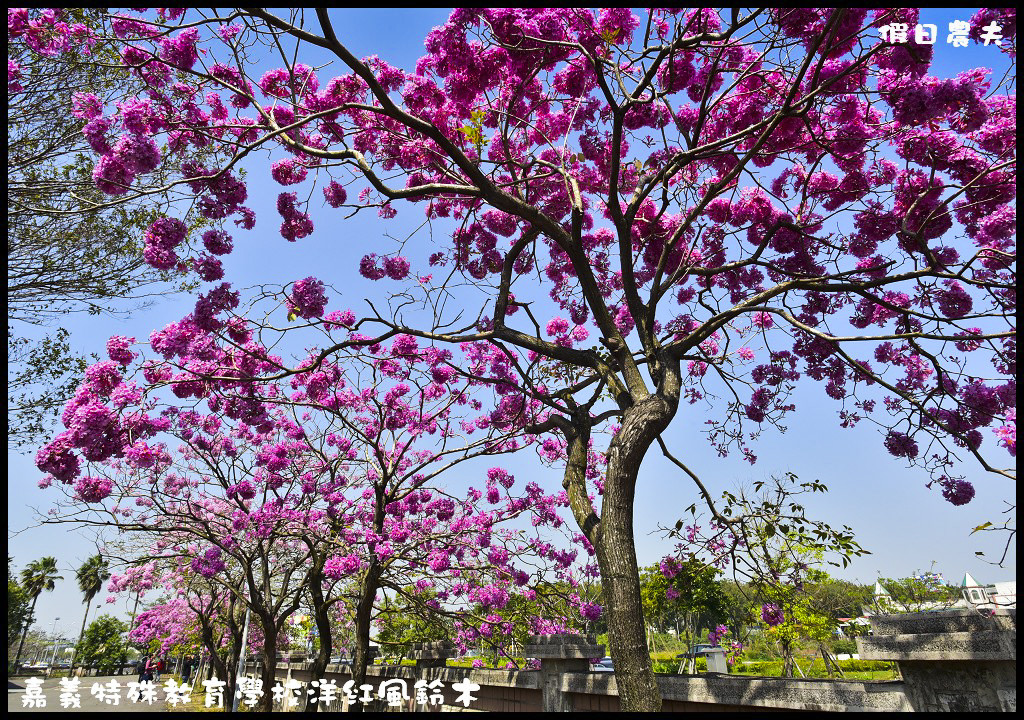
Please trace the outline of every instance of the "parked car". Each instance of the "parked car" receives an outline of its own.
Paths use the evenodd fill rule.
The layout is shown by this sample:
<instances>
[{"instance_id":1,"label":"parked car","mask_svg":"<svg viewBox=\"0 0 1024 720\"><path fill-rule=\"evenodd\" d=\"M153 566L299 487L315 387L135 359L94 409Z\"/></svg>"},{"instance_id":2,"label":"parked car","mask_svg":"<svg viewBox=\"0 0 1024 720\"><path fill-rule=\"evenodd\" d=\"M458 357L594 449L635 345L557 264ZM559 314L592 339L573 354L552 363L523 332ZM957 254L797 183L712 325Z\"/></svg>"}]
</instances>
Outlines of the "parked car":
<instances>
[{"instance_id":1,"label":"parked car","mask_svg":"<svg viewBox=\"0 0 1024 720\"><path fill-rule=\"evenodd\" d=\"M613 661L611 657L606 656L597 662L591 665L591 671L598 672L614 672L614 668Z\"/></svg>"}]
</instances>

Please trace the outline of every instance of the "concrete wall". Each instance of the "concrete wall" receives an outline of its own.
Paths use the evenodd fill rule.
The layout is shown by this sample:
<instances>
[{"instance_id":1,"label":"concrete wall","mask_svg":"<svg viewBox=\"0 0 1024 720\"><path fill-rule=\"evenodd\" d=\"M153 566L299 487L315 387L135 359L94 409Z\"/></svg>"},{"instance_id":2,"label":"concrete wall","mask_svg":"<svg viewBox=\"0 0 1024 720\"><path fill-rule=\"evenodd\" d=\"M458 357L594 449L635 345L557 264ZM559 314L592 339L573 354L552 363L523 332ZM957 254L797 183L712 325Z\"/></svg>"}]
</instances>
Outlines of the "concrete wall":
<instances>
[{"instance_id":1,"label":"concrete wall","mask_svg":"<svg viewBox=\"0 0 1024 720\"><path fill-rule=\"evenodd\" d=\"M861 658L896 661L904 680L883 682L747 677L713 673L657 676L666 711L769 711L880 712L984 710L1013 711L1016 707L1015 652L1015 610L981 614L974 611L964 610L871 617L875 636L857 639ZM468 710L507 712L614 712L620 710L614 673L587 672L587 659L604 656L605 648L576 635L536 636L523 653L541 660L541 670L495 670L443 667L446 658L453 654L449 647L437 644L420 646L412 652L418 667L370 666L367 681L375 686L387 678L402 678L411 691L417 680L443 683L443 704L417 707L412 699L404 705L406 710L454 711L468 709L456 703L454 684L468 681L480 686ZM307 665L277 666L277 677L307 683L312 680ZM330 666L324 676L341 687L351 678L345 667ZM367 709L387 710L386 704L379 700ZM344 702L336 702L324 710L344 710Z\"/></svg>"},{"instance_id":2,"label":"concrete wall","mask_svg":"<svg viewBox=\"0 0 1024 720\"><path fill-rule=\"evenodd\" d=\"M896 661L903 676L907 701L914 710L927 712L958 711L1016 711L1016 610L965 610L916 613L871 617L874 636L857 639L861 658Z\"/></svg>"}]
</instances>

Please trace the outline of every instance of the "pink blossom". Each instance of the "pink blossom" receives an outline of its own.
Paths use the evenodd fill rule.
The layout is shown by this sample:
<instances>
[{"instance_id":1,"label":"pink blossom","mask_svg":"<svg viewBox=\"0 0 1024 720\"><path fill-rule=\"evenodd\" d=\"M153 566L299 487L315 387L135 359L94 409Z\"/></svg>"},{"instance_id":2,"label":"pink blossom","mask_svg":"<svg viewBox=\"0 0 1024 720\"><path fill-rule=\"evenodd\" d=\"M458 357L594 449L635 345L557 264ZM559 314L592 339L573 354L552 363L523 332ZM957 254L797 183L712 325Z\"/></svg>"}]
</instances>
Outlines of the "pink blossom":
<instances>
[{"instance_id":1,"label":"pink blossom","mask_svg":"<svg viewBox=\"0 0 1024 720\"><path fill-rule=\"evenodd\" d=\"M345 187L333 180L323 189L325 199L331 207L337 208L345 204L347 197Z\"/></svg>"},{"instance_id":2,"label":"pink blossom","mask_svg":"<svg viewBox=\"0 0 1024 720\"><path fill-rule=\"evenodd\" d=\"M300 163L292 159L284 159L274 163L271 167L271 174L274 180L282 185L290 185L302 182L307 177L307 168Z\"/></svg>"},{"instance_id":3,"label":"pink blossom","mask_svg":"<svg viewBox=\"0 0 1024 720\"><path fill-rule=\"evenodd\" d=\"M107 342L106 347L109 358L113 361L122 366L127 366L132 362L135 357L135 353L130 350L130 346L135 342L135 338L114 335Z\"/></svg>"},{"instance_id":4,"label":"pink blossom","mask_svg":"<svg viewBox=\"0 0 1024 720\"><path fill-rule=\"evenodd\" d=\"M355 553L343 556L336 556L328 559L324 566L324 573L328 578L337 579L350 576L358 572L362 565L362 561Z\"/></svg>"},{"instance_id":5,"label":"pink blossom","mask_svg":"<svg viewBox=\"0 0 1024 720\"><path fill-rule=\"evenodd\" d=\"M580 615L591 622L598 620L602 614L602 608L600 604L588 602L585 602L580 605Z\"/></svg>"},{"instance_id":6,"label":"pink blossom","mask_svg":"<svg viewBox=\"0 0 1024 720\"><path fill-rule=\"evenodd\" d=\"M390 278L394 280L403 280L408 276L410 268L409 262L406 258L399 256L388 257L383 260L385 274Z\"/></svg>"},{"instance_id":7,"label":"pink blossom","mask_svg":"<svg viewBox=\"0 0 1024 720\"><path fill-rule=\"evenodd\" d=\"M202 237L202 241L206 249L214 255L222 255L229 254L232 250L232 238L225 232L221 230L212 229L205 232Z\"/></svg>"},{"instance_id":8,"label":"pink blossom","mask_svg":"<svg viewBox=\"0 0 1024 720\"><path fill-rule=\"evenodd\" d=\"M785 618L781 609L773 603L766 603L762 606L761 613L762 620L769 626L776 626L784 622Z\"/></svg>"},{"instance_id":9,"label":"pink blossom","mask_svg":"<svg viewBox=\"0 0 1024 720\"><path fill-rule=\"evenodd\" d=\"M958 506L963 505L971 501L975 494L975 490L972 484L965 480L957 478L944 478L941 483L943 497L952 504Z\"/></svg>"},{"instance_id":10,"label":"pink blossom","mask_svg":"<svg viewBox=\"0 0 1024 720\"><path fill-rule=\"evenodd\" d=\"M75 490L76 496L84 502L91 503L98 503L110 495L112 488L112 481L106 478L84 476L75 485Z\"/></svg>"},{"instance_id":11,"label":"pink blossom","mask_svg":"<svg viewBox=\"0 0 1024 720\"><path fill-rule=\"evenodd\" d=\"M324 283L313 277L308 277L294 283L292 291L288 297L289 304L297 315L305 319L310 319L322 316L325 310L327 299L325 292Z\"/></svg>"},{"instance_id":12,"label":"pink blossom","mask_svg":"<svg viewBox=\"0 0 1024 720\"><path fill-rule=\"evenodd\" d=\"M897 457L906 457L912 459L918 455L918 444L911 438L905 434L894 431L890 431L886 437L885 444L886 449L893 455Z\"/></svg>"}]
</instances>

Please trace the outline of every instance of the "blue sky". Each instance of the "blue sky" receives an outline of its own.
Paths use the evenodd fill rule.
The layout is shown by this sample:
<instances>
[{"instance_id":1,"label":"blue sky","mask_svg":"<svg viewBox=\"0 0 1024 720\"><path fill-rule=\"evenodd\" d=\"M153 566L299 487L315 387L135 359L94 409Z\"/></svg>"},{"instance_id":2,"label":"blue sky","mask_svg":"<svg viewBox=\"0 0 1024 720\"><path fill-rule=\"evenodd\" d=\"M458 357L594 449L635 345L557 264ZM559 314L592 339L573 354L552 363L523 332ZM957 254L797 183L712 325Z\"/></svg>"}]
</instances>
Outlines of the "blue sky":
<instances>
[{"instance_id":1,"label":"blue sky","mask_svg":"<svg viewBox=\"0 0 1024 720\"><path fill-rule=\"evenodd\" d=\"M903 576L932 566L953 581L968 571L983 583L1015 578L1015 554L1011 553L1002 570L975 557L975 550L991 557L1001 554L1003 536L968 535L977 524L1001 520L1006 501L1015 502L1015 486L1004 478L986 474L974 464L963 468L978 494L970 504L957 508L945 502L937 491L924 488L927 477L884 452L878 432L865 424L850 430L839 429L834 405L815 387L801 386L794 399L800 410L789 417L787 434L768 429L753 447L759 462L752 467L736 454L720 459L702 434L704 417L690 409L682 410L666 437L716 493L785 472L793 472L802 480L820 479L831 491L807 501L807 513L836 525L851 525L860 544L873 553L835 575L870 583L878 576ZM372 211L343 222L338 215L314 214L317 232L291 246L277 234L278 218L271 208L279 190L264 169L250 173L250 205L259 212L255 231L235 234L235 252L225 259L227 278L242 287L263 283L285 283L314 274L345 292L332 295L331 309L361 308L361 298L379 296L380 288L359 276L355 269L360 256L376 250L384 230L396 234L419 223L421 208L401 208L398 220L383 226ZM77 634L83 609L73 570L96 550L89 535L57 525L10 534L32 524L31 506L45 510L50 497L35 487L40 475L27 455L9 454L9 551L18 569L39 556L55 555L66 579L39 599L36 626L49 630L58 615L57 628L69 635ZM392 10L357 9L333 12L338 37L359 57L376 54L396 66L411 69L422 52L425 33L445 20L449 12L440 9ZM671 548L655 530L658 525L671 525L697 497L692 485L652 449L642 467L636 501L638 553L642 564L654 562ZM106 338L113 334L148 338L151 331L190 313L194 300L176 297L122 319L80 316L68 320L77 349L102 354ZM994 49L956 48L943 44L945 28L951 20L969 20L975 9L926 10L921 20L937 24L941 32L931 73L943 77L977 65L993 67L1003 60ZM510 469L554 489L561 485L558 472L540 467L531 455L511 460ZM127 617L126 602L103 606Z\"/></svg>"}]
</instances>

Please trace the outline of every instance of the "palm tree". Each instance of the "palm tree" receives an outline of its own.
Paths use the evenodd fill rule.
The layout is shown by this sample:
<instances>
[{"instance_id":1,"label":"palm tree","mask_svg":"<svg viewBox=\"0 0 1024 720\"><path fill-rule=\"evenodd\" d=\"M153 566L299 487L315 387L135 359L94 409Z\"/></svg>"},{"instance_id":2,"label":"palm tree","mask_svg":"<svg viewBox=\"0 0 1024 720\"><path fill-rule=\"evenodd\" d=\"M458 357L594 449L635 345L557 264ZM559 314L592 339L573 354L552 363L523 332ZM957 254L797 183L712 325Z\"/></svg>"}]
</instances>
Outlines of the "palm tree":
<instances>
[{"instance_id":1,"label":"palm tree","mask_svg":"<svg viewBox=\"0 0 1024 720\"><path fill-rule=\"evenodd\" d=\"M55 586L55 581L64 579L57 571L56 559L52 557L45 557L30 563L21 573L21 582L22 586L32 599L31 609L29 615L30 620L25 625L16 655L14 667L18 669L24 642L31 624L31 620L34 616L34 609L39 595L44 591L52 591Z\"/></svg>"},{"instance_id":2,"label":"palm tree","mask_svg":"<svg viewBox=\"0 0 1024 720\"><path fill-rule=\"evenodd\" d=\"M76 649L81 643L86 625L91 601L102 588L104 583L110 576L107 563L99 553L86 560L77 571L76 575L79 587L85 597L85 613ZM72 661L72 671L74 668L74 655Z\"/></svg>"}]
</instances>

